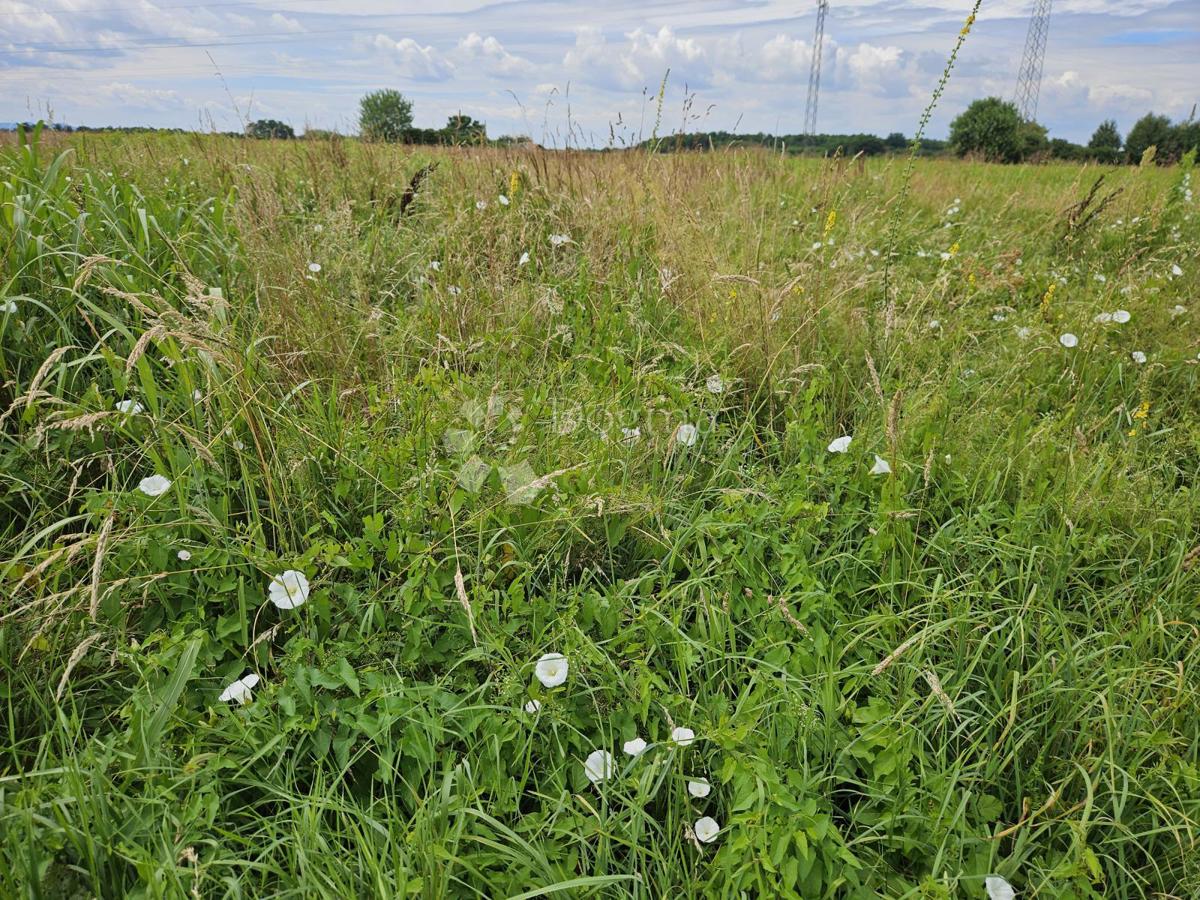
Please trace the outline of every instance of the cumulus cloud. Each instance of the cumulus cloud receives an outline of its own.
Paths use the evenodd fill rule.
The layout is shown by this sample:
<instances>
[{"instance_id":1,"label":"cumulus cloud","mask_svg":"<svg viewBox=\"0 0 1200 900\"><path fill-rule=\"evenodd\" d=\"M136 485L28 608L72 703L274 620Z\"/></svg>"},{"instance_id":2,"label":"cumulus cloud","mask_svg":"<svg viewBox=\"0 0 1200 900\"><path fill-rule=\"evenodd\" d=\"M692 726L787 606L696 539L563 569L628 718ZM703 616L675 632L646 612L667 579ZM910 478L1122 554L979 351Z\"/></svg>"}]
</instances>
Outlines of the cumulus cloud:
<instances>
[{"instance_id":1,"label":"cumulus cloud","mask_svg":"<svg viewBox=\"0 0 1200 900\"><path fill-rule=\"evenodd\" d=\"M514 55L507 51L500 41L493 36L484 37L474 31L459 41L455 49L456 59L468 65L477 66L492 74L511 76L527 75L533 71L535 67L530 61Z\"/></svg>"},{"instance_id":2,"label":"cumulus cloud","mask_svg":"<svg viewBox=\"0 0 1200 900\"><path fill-rule=\"evenodd\" d=\"M375 49L381 52L394 66L398 73L415 80L432 82L448 80L452 75L454 70L453 64L432 46L423 46L414 40L407 37L397 41L383 34L377 34L371 42Z\"/></svg>"},{"instance_id":3,"label":"cumulus cloud","mask_svg":"<svg viewBox=\"0 0 1200 900\"><path fill-rule=\"evenodd\" d=\"M303 33L306 29L297 19L286 16L280 13L273 13L270 18L270 24L274 29L285 32L294 33Z\"/></svg>"},{"instance_id":4,"label":"cumulus cloud","mask_svg":"<svg viewBox=\"0 0 1200 900\"><path fill-rule=\"evenodd\" d=\"M656 32L647 32L640 27L626 34L623 42L610 42L597 27L585 27L577 30L575 46L568 50L563 59L563 67L570 76L602 87L637 90L659 81L670 69L672 80L685 82L692 86L704 86L712 81L713 74L707 50L697 39L679 37L670 27L664 26Z\"/></svg>"}]
</instances>

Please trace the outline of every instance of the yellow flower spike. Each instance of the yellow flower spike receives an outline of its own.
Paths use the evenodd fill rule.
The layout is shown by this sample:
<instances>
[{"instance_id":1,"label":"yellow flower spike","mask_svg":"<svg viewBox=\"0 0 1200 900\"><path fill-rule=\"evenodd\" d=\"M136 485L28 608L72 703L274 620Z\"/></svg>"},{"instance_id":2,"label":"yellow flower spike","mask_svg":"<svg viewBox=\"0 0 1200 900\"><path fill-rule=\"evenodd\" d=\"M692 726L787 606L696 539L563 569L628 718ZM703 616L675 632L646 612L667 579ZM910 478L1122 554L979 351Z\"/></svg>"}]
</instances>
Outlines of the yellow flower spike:
<instances>
[{"instance_id":1,"label":"yellow flower spike","mask_svg":"<svg viewBox=\"0 0 1200 900\"><path fill-rule=\"evenodd\" d=\"M509 185L509 197L515 197L519 191L522 183L522 178L520 172L515 170L510 174Z\"/></svg>"},{"instance_id":2,"label":"yellow flower spike","mask_svg":"<svg viewBox=\"0 0 1200 900\"><path fill-rule=\"evenodd\" d=\"M826 220L824 232L825 236L828 236L835 226L837 218L837 214L836 210L831 210Z\"/></svg>"}]
</instances>

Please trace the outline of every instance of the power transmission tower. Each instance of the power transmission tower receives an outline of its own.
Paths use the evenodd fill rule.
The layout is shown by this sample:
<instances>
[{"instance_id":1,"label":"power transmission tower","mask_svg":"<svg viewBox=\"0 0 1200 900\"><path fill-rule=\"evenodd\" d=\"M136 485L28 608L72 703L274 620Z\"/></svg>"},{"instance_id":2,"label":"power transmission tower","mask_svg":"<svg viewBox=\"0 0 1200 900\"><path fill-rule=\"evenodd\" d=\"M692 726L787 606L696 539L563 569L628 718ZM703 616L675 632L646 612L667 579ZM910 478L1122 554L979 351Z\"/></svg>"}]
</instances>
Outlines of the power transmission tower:
<instances>
[{"instance_id":1,"label":"power transmission tower","mask_svg":"<svg viewBox=\"0 0 1200 900\"><path fill-rule=\"evenodd\" d=\"M1027 121L1035 121L1043 69L1043 64L1047 41L1049 22L1052 0L1036 0L1036 4L1028 32L1014 100L1023 119Z\"/></svg>"},{"instance_id":2,"label":"power transmission tower","mask_svg":"<svg viewBox=\"0 0 1200 900\"><path fill-rule=\"evenodd\" d=\"M822 61L824 25L829 4L827 0L818 0L817 7L817 18L816 22L805 115L804 134L809 135L815 135Z\"/></svg>"}]
</instances>

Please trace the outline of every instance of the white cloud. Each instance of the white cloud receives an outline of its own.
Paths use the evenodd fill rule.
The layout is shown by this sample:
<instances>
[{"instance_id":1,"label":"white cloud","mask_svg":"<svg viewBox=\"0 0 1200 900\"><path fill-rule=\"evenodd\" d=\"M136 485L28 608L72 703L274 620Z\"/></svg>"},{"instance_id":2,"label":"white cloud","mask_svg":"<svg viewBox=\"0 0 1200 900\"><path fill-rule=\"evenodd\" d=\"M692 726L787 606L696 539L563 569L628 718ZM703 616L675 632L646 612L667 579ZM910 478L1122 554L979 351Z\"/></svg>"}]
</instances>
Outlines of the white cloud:
<instances>
[{"instance_id":1,"label":"white cloud","mask_svg":"<svg viewBox=\"0 0 1200 900\"><path fill-rule=\"evenodd\" d=\"M535 67L531 62L508 52L497 38L493 36L484 37L473 31L459 41L455 49L455 58L466 64L480 67L489 73L506 76L526 75L532 72Z\"/></svg>"},{"instance_id":2,"label":"white cloud","mask_svg":"<svg viewBox=\"0 0 1200 900\"><path fill-rule=\"evenodd\" d=\"M451 77L454 71L454 65L432 46L422 46L410 37L396 41L384 34L377 34L372 42L373 46L380 51L393 63L400 74L418 81L443 81Z\"/></svg>"},{"instance_id":3,"label":"white cloud","mask_svg":"<svg viewBox=\"0 0 1200 900\"><path fill-rule=\"evenodd\" d=\"M270 18L270 25L277 30L292 33L302 33L306 30L302 24L296 19L277 13L273 13Z\"/></svg>"},{"instance_id":4,"label":"white cloud","mask_svg":"<svg viewBox=\"0 0 1200 900\"><path fill-rule=\"evenodd\" d=\"M636 90L655 85L670 71L674 83L686 82L693 87L707 85L712 79L712 72L706 48L696 39L679 37L670 27L664 26L653 34L640 28L626 34L623 43L610 43L599 29L591 26L577 29L575 45L563 57L563 67L569 75L602 87Z\"/></svg>"}]
</instances>

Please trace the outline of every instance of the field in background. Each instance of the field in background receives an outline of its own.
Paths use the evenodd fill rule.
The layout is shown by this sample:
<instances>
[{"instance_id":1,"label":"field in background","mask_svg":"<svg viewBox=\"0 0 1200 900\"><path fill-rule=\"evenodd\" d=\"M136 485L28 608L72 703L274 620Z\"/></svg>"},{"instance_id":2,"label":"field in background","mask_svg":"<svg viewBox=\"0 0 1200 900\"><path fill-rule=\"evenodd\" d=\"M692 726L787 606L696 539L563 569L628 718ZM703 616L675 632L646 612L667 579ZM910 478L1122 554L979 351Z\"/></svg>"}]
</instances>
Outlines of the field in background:
<instances>
[{"instance_id":1,"label":"field in background","mask_svg":"<svg viewBox=\"0 0 1200 900\"><path fill-rule=\"evenodd\" d=\"M1024 898L1193 897L1200 893L1200 514L1194 486L1200 466L1200 230L1190 168L999 167L906 160L791 160L757 152L670 155L408 150L364 144L79 136L30 149L0 148L0 895L13 897L606 897L719 896L983 898L985 874L1003 874ZM272 577L302 570L312 589L302 607L281 610L268 599ZM544 687L533 664L550 651L568 657L566 683ZM250 672L262 677L245 705L218 700L227 685ZM593 785L583 763L597 748L614 754L609 777ZM156 497L138 488L154 474L170 482Z\"/></svg>"}]
</instances>

